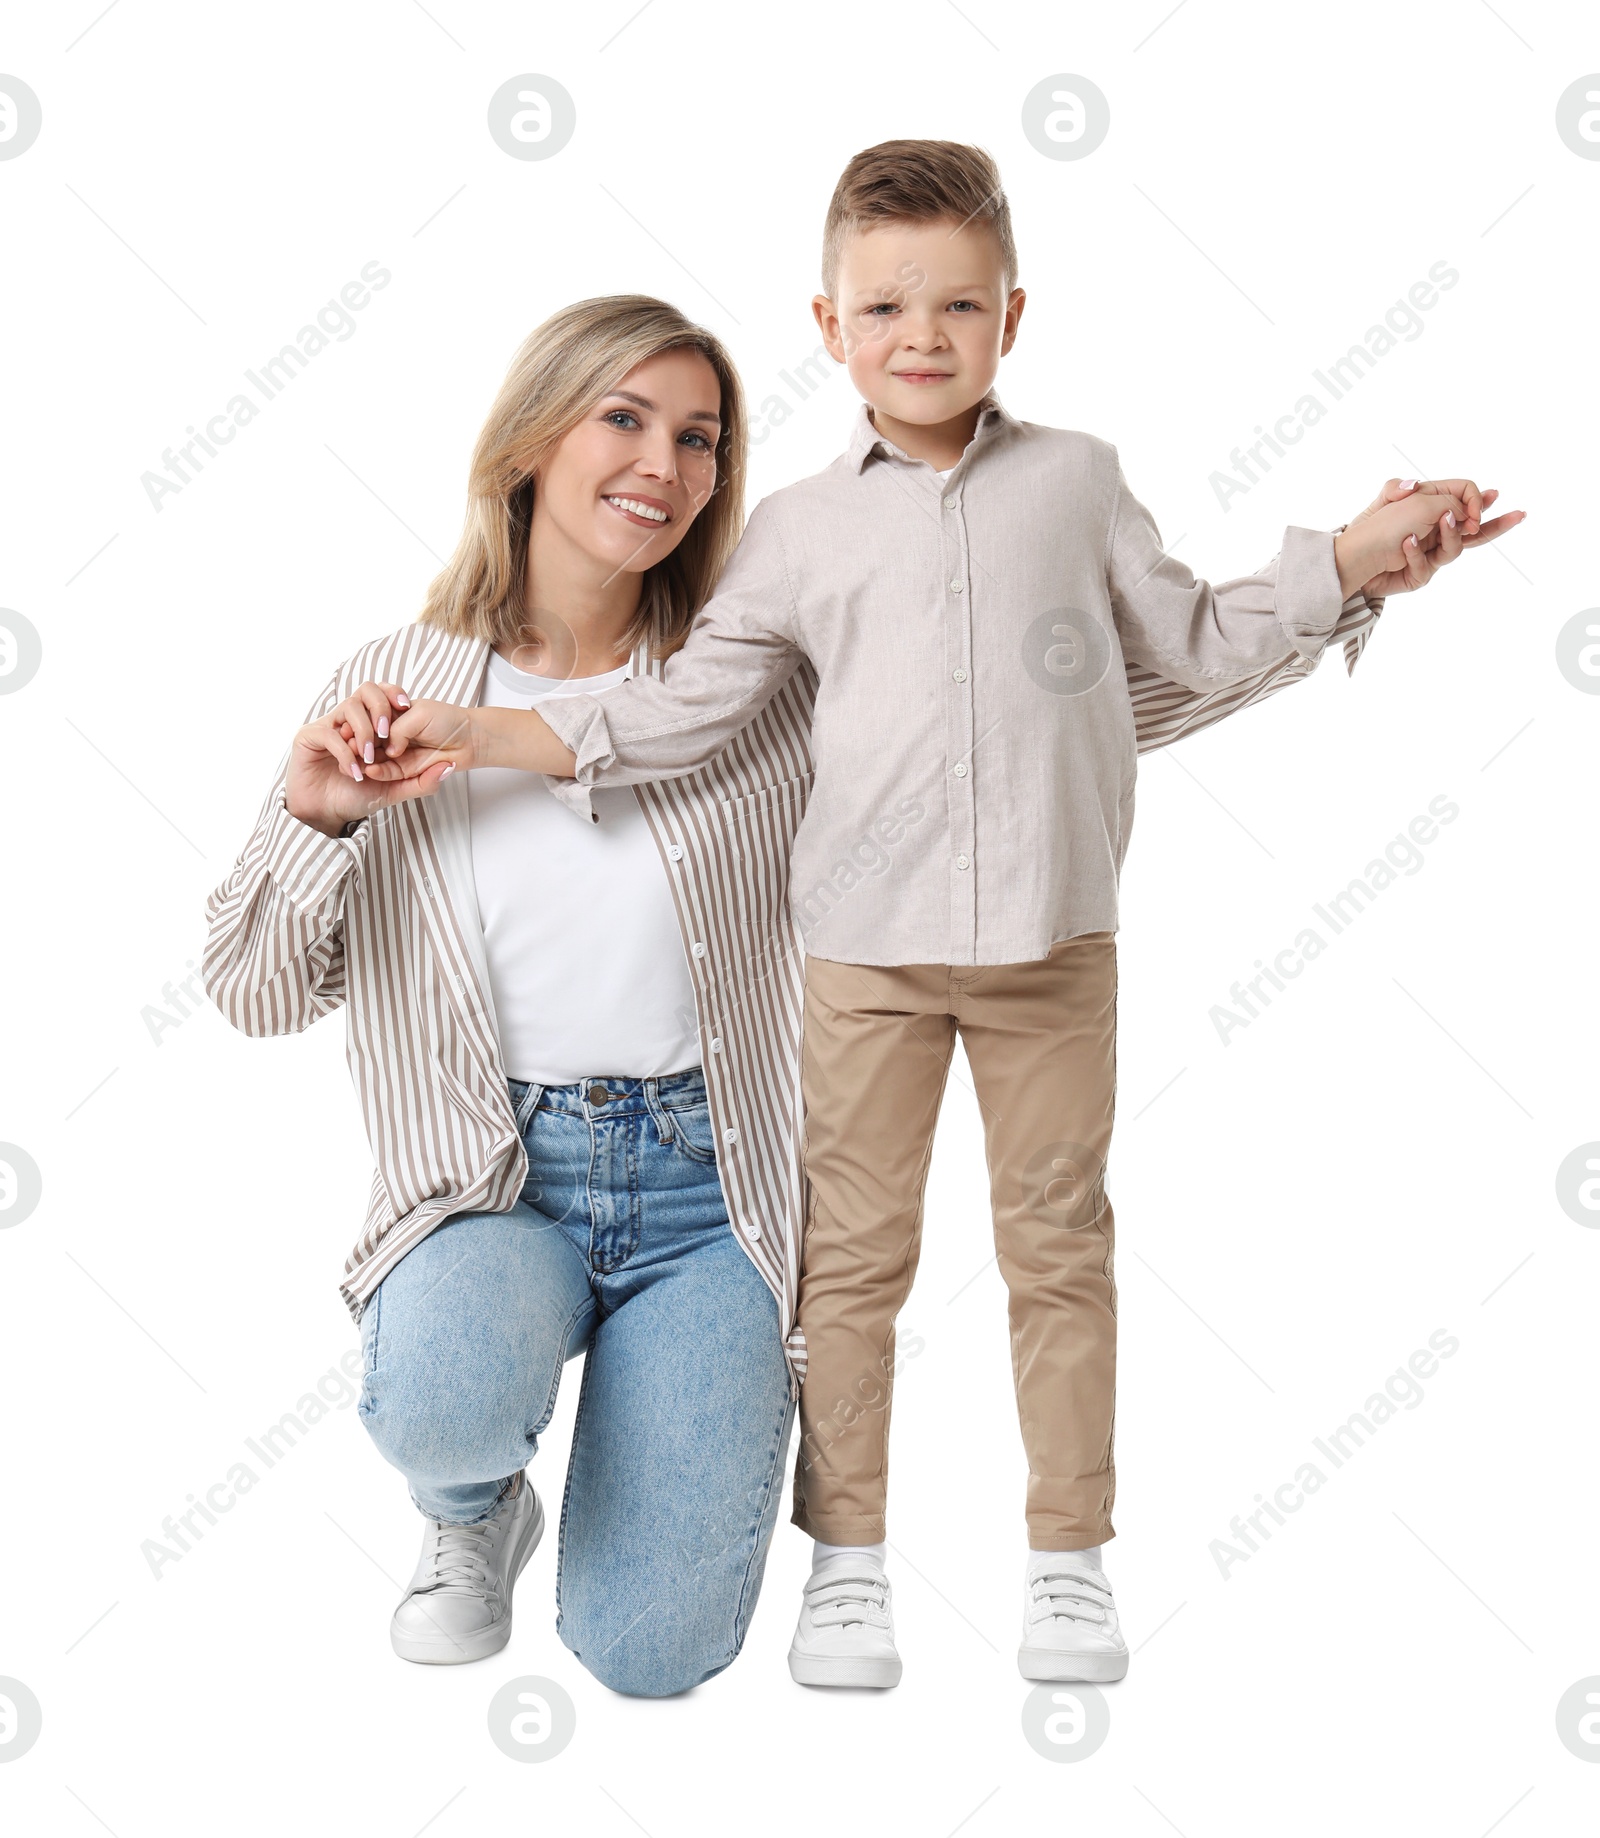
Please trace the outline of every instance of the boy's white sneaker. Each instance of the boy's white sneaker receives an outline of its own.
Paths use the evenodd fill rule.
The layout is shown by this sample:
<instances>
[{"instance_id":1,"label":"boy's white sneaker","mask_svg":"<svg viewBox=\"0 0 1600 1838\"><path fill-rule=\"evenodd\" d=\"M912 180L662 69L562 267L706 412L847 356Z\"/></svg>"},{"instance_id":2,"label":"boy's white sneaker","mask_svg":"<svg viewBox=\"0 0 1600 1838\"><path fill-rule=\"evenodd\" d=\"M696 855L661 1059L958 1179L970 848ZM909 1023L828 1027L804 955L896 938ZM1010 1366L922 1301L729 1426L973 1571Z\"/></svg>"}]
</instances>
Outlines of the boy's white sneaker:
<instances>
[{"instance_id":1,"label":"boy's white sneaker","mask_svg":"<svg viewBox=\"0 0 1600 1838\"><path fill-rule=\"evenodd\" d=\"M789 1655L789 1669L795 1682L812 1686L888 1688L899 1684L903 1667L894 1642L890 1585L881 1565L870 1557L853 1555L827 1561L807 1581L796 1631Z\"/></svg>"},{"instance_id":2,"label":"boy's white sneaker","mask_svg":"<svg viewBox=\"0 0 1600 1838\"><path fill-rule=\"evenodd\" d=\"M1111 1586L1102 1570L1071 1552L1030 1556L1026 1572L1023 1640L1017 1658L1023 1677L1042 1682L1114 1682L1126 1676L1129 1653L1120 1630Z\"/></svg>"},{"instance_id":3,"label":"boy's white sneaker","mask_svg":"<svg viewBox=\"0 0 1600 1838\"><path fill-rule=\"evenodd\" d=\"M459 1664L484 1658L502 1650L511 1636L513 1587L543 1533L545 1515L524 1470L516 1476L513 1489L489 1519L469 1526L428 1519L418 1566L390 1624L393 1650L404 1659L423 1664Z\"/></svg>"}]
</instances>

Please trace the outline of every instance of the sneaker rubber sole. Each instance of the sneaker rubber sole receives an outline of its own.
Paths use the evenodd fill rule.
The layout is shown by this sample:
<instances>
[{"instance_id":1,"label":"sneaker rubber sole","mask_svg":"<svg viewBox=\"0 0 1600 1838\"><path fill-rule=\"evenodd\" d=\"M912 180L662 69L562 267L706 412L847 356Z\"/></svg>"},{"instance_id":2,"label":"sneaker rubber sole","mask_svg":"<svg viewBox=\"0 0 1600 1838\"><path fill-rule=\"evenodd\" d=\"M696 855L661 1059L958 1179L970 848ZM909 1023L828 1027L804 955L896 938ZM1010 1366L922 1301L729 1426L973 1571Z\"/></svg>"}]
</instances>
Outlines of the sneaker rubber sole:
<instances>
[{"instance_id":1,"label":"sneaker rubber sole","mask_svg":"<svg viewBox=\"0 0 1600 1838\"><path fill-rule=\"evenodd\" d=\"M791 1676L799 1684L826 1687L891 1688L899 1684L902 1674L902 1663L898 1656L866 1656L854 1657L805 1655L791 1651L787 1660Z\"/></svg>"},{"instance_id":2,"label":"sneaker rubber sole","mask_svg":"<svg viewBox=\"0 0 1600 1838\"><path fill-rule=\"evenodd\" d=\"M1119 1681L1126 1676L1129 1660L1128 1651L1104 1652L1064 1653L1042 1648L1023 1646L1018 1651L1019 1670L1024 1678L1037 1682L1061 1682L1106 1683Z\"/></svg>"}]
</instances>

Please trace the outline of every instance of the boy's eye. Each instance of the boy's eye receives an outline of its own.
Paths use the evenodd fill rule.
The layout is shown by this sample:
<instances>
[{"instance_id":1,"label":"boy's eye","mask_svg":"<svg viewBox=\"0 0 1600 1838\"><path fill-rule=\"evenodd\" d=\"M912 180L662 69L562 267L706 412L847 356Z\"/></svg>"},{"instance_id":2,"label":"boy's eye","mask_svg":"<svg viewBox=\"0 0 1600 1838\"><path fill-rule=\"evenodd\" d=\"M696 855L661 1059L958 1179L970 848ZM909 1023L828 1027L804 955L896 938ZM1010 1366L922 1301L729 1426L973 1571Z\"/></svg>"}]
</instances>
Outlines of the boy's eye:
<instances>
[{"instance_id":1,"label":"boy's eye","mask_svg":"<svg viewBox=\"0 0 1600 1838\"><path fill-rule=\"evenodd\" d=\"M875 303L867 309L867 316L886 316L898 311L898 303L890 301Z\"/></svg>"},{"instance_id":2,"label":"boy's eye","mask_svg":"<svg viewBox=\"0 0 1600 1838\"><path fill-rule=\"evenodd\" d=\"M970 312L978 310L975 302L964 300L951 303L949 310L956 312Z\"/></svg>"}]
</instances>

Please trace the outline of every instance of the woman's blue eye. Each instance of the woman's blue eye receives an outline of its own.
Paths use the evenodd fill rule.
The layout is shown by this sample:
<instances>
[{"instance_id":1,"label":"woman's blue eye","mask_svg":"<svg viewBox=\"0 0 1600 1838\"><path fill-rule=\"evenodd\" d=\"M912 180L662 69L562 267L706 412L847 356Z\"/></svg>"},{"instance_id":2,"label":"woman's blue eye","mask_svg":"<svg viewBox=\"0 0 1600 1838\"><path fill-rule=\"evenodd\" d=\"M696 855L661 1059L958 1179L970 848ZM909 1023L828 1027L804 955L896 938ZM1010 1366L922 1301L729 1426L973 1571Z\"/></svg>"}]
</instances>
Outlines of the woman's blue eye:
<instances>
[{"instance_id":1,"label":"woman's blue eye","mask_svg":"<svg viewBox=\"0 0 1600 1838\"><path fill-rule=\"evenodd\" d=\"M697 442L702 451L712 451L712 444L708 437L698 430L691 430L683 438L687 441Z\"/></svg>"},{"instance_id":2,"label":"woman's blue eye","mask_svg":"<svg viewBox=\"0 0 1600 1838\"><path fill-rule=\"evenodd\" d=\"M607 411L605 418L611 425L618 426L626 425L633 427L639 427L637 419L627 411L619 410Z\"/></svg>"}]
</instances>

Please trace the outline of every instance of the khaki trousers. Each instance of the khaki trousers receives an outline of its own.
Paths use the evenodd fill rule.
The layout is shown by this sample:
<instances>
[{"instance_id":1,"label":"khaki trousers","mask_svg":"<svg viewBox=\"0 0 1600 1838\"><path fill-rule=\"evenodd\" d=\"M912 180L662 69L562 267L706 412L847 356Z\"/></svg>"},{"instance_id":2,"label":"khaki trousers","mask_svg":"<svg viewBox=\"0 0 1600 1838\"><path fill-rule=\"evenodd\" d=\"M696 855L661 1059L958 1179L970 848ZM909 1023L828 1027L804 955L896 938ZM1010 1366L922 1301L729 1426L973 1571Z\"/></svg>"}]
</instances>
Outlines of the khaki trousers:
<instances>
[{"instance_id":1,"label":"khaki trousers","mask_svg":"<svg viewBox=\"0 0 1600 1838\"><path fill-rule=\"evenodd\" d=\"M802 1052L806 1166L811 1192L797 1310L808 1348L792 1520L829 1544L876 1542L885 1538L887 1447L895 1356L895 1319L911 1288L918 1261L924 1190L937 1116L958 1029L965 1046L984 1120L996 1252L1007 1287L1017 1410L1030 1470L1025 1509L1032 1548L1078 1550L1112 1538L1116 1306L1111 1209L1104 1178L1114 1114L1117 976L1114 934L1102 931L1059 941L1043 961L1001 966L860 966L813 958L807 960Z\"/></svg>"}]
</instances>

